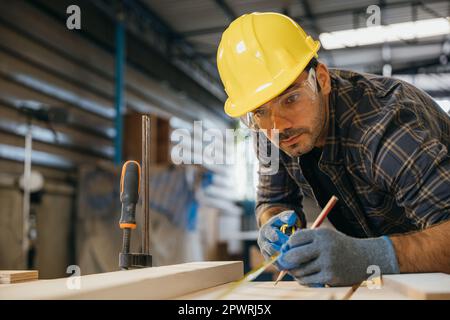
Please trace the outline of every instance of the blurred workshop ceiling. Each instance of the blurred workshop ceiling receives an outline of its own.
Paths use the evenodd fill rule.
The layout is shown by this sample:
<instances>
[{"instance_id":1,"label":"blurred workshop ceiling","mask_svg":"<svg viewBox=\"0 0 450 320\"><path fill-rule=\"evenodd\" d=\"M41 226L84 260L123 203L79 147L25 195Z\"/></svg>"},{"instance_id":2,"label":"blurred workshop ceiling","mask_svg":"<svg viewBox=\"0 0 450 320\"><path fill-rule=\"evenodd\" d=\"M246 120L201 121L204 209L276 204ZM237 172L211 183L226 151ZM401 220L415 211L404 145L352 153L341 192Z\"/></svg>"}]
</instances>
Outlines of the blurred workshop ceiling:
<instances>
[{"instance_id":1,"label":"blurred workshop ceiling","mask_svg":"<svg viewBox=\"0 0 450 320\"><path fill-rule=\"evenodd\" d=\"M450 1L442 0L415 1L393 0L378 1L368 0L286 0L282 1L268 0L171 0L164 1L156 0L141 0L188 42L192 44L195 50L215 64L216 49L223 31L231 21L242 14L257 11L261 12L270 11L285 13L292 17L310 34L316 39L320 33L351 29L365 26L365 21L369 15L366 11L368 6L375 4L381 8L381 24L390 24L450 16ZM391 64L394 72L408 73L422 67L438 66L446 36L439 36L429 39L423 39L391 44ZM381 73L384 62L382 53L383 45L376 45L330 50L321 49L319 57L331 66Z\"/></svg>"},{"instance_id":2,"label":"blurred workshop ceiling","mask_svg":"<svg viewBox=\"0 0 450 320\"><path fill-rule=\"evenodd\" d=\"M284 13L294 18L307 32L317 39L321 33L365 27L368 16L367 7L376 4L380 7L382 25L387 25L420 20L441 18L450 16L450 0L411 1L399 0L384 0L380 1L366 0L255 0L141 0L161 19L171 26L175 32L191 45L202 58L209 61L212 65L216 65L216 51L222 33L232 20L245 13L270 11ZM393 74L413 75L419 73L431 73L430 78L436 84L436 74L450 72L448 61L450 54L450 35L444 35L435 37L388 43L330 50L320 49L319 58L330 66L380 74L386 62L391 66ZM425 88L431 92L438 92L440 96L450 96L450 92L438 84L435 88Z\"/></svg>"},{"instance_id":3,"label":"blurred workshop ceiling","mask_svg":"<svg viewBox=\"0 0 450 320\"><path fill-rule=\"evenodd\" d=\"M155 68L160 78L164 78L164 72L168 69L166 80L172 85L179 86L181 90L194 97L202 103L215 109L218 114L223 113L221 108L226 97L217 72L216 63L216 51L222 33L232 20L245 13L273 11L283 13L292 17L310 34L317 39L321 33L365 27L367 19L370 15L367 11L368 6L376 4L380 7L382 25L430 19L450 17L450 0L409 1L401 0L313 0L144 0L98 0L90 3L115 20L117 9L117 4L121 2L127 18L127 27L134 37L130 40L139 39L160 54L163 59L185 75L182 77L164 64L153 62L151 68ZM392 69L392 74L450 73L450 38L448 34L426 38L330 50L321 48L318 57L329 66L382 74L384 64L389 64ZM141 61L144 57L137 48L133 50L128 49L131 53L141 55ZM188 83L186 76L196 84L197 88ZM55 3L54 1L36 0L42 3ZM206 93L199 94L198 87L203 88ZM71 2L63 0L57 3Z\"/></svg>"}]
</instances>

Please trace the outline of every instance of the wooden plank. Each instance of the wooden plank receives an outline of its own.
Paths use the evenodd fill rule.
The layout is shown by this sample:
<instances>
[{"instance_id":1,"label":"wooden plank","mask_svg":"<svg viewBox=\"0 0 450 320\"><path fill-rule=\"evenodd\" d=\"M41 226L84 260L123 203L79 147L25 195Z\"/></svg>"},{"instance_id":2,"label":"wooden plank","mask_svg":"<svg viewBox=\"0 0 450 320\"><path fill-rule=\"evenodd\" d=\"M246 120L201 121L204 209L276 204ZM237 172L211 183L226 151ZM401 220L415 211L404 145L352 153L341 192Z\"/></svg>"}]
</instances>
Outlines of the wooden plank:
<instances>
[{"instance_id":1,"label":"wooden plank","mask_svg":"<svg viewBox=\"0 0 450 320\"><path fill-rule=\"evenodd\" d=\"M69 195L45 193L40 204L35 208L36 216L36 229L37 233L35 262L34 267L39 270L39 275L40 279L47 279L67 276L66 269L71 263L72 252L73 248L71 244L71 233L75 219L73 218L74 204L74 197Z\"/></svg>"},{"instance_id":2,"label":"wooden plank","mask_svg":"<svg viewBox=\"0 0 450 320\"><path fill-rule=\"evenodd\" d=\"M26 259L22 249L22 227L23 223L22 206L22 195L18 188L11 187L7 188L2 187L0 190L0 253L0 269L26 269L27 267L25 263Z\"/></svg>"},{"instance_id":3,"label":"wooden plank","mask_svg":"<svg viewBox=\"0 0 450 320\"><path fill-rule=\"evenodd\" d=\"M216 286L240 279L243 275L243 265L241 261L218 262L196 262L167 266L89 275L79 277L80 289L75 289L67 283L72 283L70 278L64 278L52 280L44 280L4 287L0 292L0 299L170 299L196 291Z\"/></svg>"},{"instance_id":4,"label":"wooden plank","mask_svg":"<svg viewBox=\"0 0 450 320\"><path fill-rule=\"evenodd\" d=\"M142 115L138 113L134 112L130 112L124 116L124 128L123 132L124 140L128 142L123 145L123 158L127 160L131 159L136 161L141 162L142 153L141 149L142 145L141 140L142 142ZM150 157L153 157L153 153L151 151ZM153 128L150 129L153 130Z\"/></svg>"},{"instance_id":5,"label":"wooden plank","mask_svg":"<svg viewBox=\"0 0 450 320\"><path fill-rule=\"evenodd\" d=\"M365 286L361 286L354 292L350 298L352 300L398 300L421 299L450 299L450 275L439 273L431 273L427 274L409 274L391 275L383 276L383 280L384 284L379 288L369 288ZM226 296L222 295L231 284L227 284L207 289L202 290L178 297L177 299L193 299L198 300L223 298L236 300L269 299L300 299L304 300L311 299L342 299L350 289L350 287L326 288L310 288L302 286L293 281L281 281L276 287L272 286L274 282L250 282L238 288Z\"/></svg>"},{"instance_id":6,"label":"wooden plank","mask_svg":"<svg viewBox=\"0 0 450 320\"><path fill-rule=\"evenodd\" d=\"M342 299L351 287L319 288L311 288L299 285L296 281L285 281L279 282L276 287L273 281L268 282L249 282L237 288L225 296L222 294L233 284L226 284L180 296L176 299L201 300L217 299L234 300L318 300L323 300Z\"/></svg>"},{"instance_id":7,"label":"wooden plank","mask_svg":"<svg viewBox=\"0 0 450 320\"><path fill-rule=\"evenodd\" d=\"M350 300L407 300L412 299L407 296L399 292L394 289L384 286L378 289L376 288L360 287L351 295Z\"/></svg>"},{"instance_id":8,"label":"wooden plank","mask_svg":"<svg viewBox=\"0 0 450 320\"><path fill-rule=\"evenodd\" d=\"M0 270L0 284L10 284L30 281L37 280L38 278L38 271L36 270Z\"/></svg>"},{"instance_id":9,"label":"wooden plank","mask_svg":"<svg viewBox=\"0 0 450 320\"><path fill-rule=\"evenodd\" d=\"M450 299L450 275L442 273L420 273L416 274L411 274L389 275L383 276L383 281L385 286L394 289L399 292L400 292L413 299L430 299L434 300L441 299Z\"/></svg>"},{"instance_id":10,"label":"wooden plank","mask_svg":"<svg viewBox=\"0 0 450 320\"><path fill-rule=\"evenodd\" d=\"M170 140L171 130L169 122L167 119L157 118L153 117L155 121L151 124L156 126L155 130L152 131L156 133L156 138L158 142L156 145L156 164L167 165L172 163L170 156Z\"/></svg>"}]
</instances>

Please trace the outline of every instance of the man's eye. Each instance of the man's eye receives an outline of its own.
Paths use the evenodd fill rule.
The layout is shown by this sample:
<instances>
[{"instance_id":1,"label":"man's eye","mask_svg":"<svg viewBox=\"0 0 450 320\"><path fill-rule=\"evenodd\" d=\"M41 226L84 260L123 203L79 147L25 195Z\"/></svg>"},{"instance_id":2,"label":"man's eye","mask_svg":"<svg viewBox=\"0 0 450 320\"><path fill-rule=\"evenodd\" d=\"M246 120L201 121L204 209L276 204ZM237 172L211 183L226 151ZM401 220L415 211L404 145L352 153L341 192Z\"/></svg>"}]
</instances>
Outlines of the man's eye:
<instances>
[{"instance_id":1,"label":"man's eye","mask_svg":"<svg viewBox=\"0 0 450 320\"><path fill-rule=\"evenodd\" d=\"M262 117L267 116L268 112L268 110L264 109L257 109L254 113L254 115L258 117Z\"/></svg>"},{"instance_id":2,"label":"man's eye","mask_svg":"<svg viewBox=\"0 0 450 320\"><path fill-rule=\"evenodd\" d=\"M294 93L296 94L289 95L284 101L284 104L287 105L292 104L298 101L298 100L300 96L298 93Z\"/></svg>"}]
</instances>

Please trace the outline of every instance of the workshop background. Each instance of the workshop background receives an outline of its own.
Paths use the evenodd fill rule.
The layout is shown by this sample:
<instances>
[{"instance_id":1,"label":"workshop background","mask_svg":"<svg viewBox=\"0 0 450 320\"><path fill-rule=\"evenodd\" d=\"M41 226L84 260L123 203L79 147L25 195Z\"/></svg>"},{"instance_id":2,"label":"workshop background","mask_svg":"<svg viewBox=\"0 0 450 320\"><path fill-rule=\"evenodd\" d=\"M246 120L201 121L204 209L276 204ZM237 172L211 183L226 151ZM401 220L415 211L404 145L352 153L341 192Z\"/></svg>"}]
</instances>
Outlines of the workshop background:
<instances>
[{"instance_id":1,"label":"workshop background","mask_svg":"<svg viewBox=\"0 0 450 320\"><path fill-rule=\"evenodd\" d=\"M248 133L240 134L232 141L224 141L239 154L233 164L213 164L207 161L194 161L190 164L174 164L171 155L175 143L172 134L176 129L183 129L192 134L192 144L203 141L202 133L194 132L194 121L200 121L201 129L236 129L240 124L224 115L223 106L226 97L216 69L216 52L221 34L230 22L244 13L271 11L284 13L292 17L313 37L322 41L319 58L329 66L392 76L406 80L425 90L448 112L450 108L450 38L449 29L450 1L410 1L394 0L372 1L299 0L283 1L261 0L95 0L0 0L0 269L39 269L40 278L66 277L69 265L78 265L82 274L117 270L122 237L118 224L120 214L119 183L121 164L128 159L141 160L141 115L151 115L150 189L151 227L151 250L155 266L191 261L243 259L247 269L262 260L256 245L257 228L254 216L254 202L257 166L251 153ZM32 190L28 222L24 221L22 184L27 136L32 138ZM80 29L70 29L68 7L74 4L81 9ZM368 23L380 23L378 35L390 29L388 37L364 33ZM320 210L312 199L305 199L306 211L311 219ZM189 146L190 152L182 156L195 160L202 156L202 150ZM140 227L132 234L134 251L140 250ZM30 227L24 235L24 224ZM141 218L138 206L138 227Z\"/></svg>"}]
</instances>

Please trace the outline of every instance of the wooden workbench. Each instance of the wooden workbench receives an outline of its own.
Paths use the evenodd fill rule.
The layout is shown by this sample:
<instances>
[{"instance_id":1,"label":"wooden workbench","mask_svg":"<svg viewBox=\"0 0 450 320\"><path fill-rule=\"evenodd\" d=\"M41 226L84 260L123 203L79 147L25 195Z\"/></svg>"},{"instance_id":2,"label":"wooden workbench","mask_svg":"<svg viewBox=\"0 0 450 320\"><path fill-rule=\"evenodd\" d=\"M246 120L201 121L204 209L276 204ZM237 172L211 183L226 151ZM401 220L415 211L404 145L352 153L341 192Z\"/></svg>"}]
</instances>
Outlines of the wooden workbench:
<instances>
[{"instance_id":1,"label":"wooden workbench","mask_svg":"<svg viewBox=\"0 0 450 320\"><path fill-rule=\"evenodd\" d=\"M383 282L381 286L377 288L370 288L363 284L355 292L351 293L352 287L312 288L301 286L295 281L283 281L274 286L274 282L254 282L248 283L237 288L225 296L222 295L233 284L226 284L202 290L177 297L177 299L212 299L249 300L275 300L279 299L284 300L340 300L344 299L359 300L398 300L421 299L450 299L450 275L439 273L431 273L427 274L413 274L391 275L383 277Z\"/></svg>"},{"instance_id":2,"label":"wooden workbench","mask_svg":"<svg viewBox=\"0 0 450 320\"><path fill-rule=\"evenodd\" d=\"M350 287L324 288L312 288L301 286L293 281L283 281L274 286L274 282L250 282L236 288L230 292L229 288L243 276L243 266L241 261L230 261L228 262L198 262L167 266L82 276L78 280L73 278L66 278L50 280L40 280L18 284L6 284L0 285L0 299L192 299L273 300L280 299L284 300L293 299L298 300L361 299L450 299L450 275L441 273L388 275L383 277L382 285L378 289L361 286L353 293ZM81 284L78 288L72 285L77 283Z\"/></svg>"},{"instance_id":3,"label":"wooden workbench","mask_svg":"<svg viewBox=\"0 0 450 320\"><path fill-rule=\"evenodd\" d=\"M343 299L347 292L352 289L350 287L328 288L311 288L300 286L296 281L281 281L275 286L273 281L265 282L250 282L238 287L234 290L224 296L224 293L234 284L226 284L180 296L175 299L190 300L213 300L217 299L232 300L318 300L329 300L334 299L338 300Z\"/></svg>"}]
</instances>

